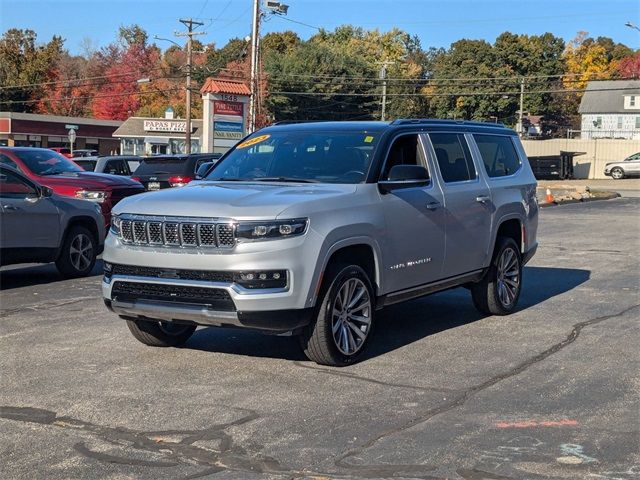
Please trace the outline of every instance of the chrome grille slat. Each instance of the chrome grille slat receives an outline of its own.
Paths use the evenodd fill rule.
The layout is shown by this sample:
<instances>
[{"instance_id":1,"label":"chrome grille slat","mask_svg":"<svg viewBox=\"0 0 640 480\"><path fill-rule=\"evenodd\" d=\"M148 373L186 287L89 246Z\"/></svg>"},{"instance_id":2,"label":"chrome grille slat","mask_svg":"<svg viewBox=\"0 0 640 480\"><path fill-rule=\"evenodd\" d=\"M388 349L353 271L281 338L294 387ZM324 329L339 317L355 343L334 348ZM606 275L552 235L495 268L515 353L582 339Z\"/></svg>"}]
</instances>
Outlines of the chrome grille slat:
<instances>
[{"instance_id":1,"label":"chrome grille slat","mask_svg":"<svg viewBox=\"0 0 640 480\"><path fill-rule=\"evenodd\" d=\"M196 218L185 218L183 222L180 217L163 217L151 216L147 219L139 216L124 217L121 222L120 237L124 243L129 243L139 245L146 245L193 248L198 247L227 249L235 247L235 225L230 222L218 222L210 220L201 222Z\"/></svg>"}]
</instances>

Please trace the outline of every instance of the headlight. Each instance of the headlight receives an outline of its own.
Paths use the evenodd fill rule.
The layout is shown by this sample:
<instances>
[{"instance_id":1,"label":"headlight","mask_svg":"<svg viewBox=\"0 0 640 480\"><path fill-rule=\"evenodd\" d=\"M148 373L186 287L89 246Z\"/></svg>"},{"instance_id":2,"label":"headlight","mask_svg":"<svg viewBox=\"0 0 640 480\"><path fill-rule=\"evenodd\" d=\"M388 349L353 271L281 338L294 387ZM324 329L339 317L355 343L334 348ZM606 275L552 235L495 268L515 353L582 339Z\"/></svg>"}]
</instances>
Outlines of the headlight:
<instances>
[{"instance_id":1,"label":"headlight","mask_svg":"<svg viewBox=\"0 0 640 480\"><path fill-rule=\"evenodd\" d=\"M120 234L120 230L121 222L122 221L118 215L112 215L111 220L110 228L110 232L117 236Z\"/></svg>"},{"instance_id":2,"label":"headlight","mask_svg":"<svg viewBox=\"0 0 640 480\"><path fill-rule=\"evenodd\" d=\"M96 191L80 190L75 192L75 197L80 199L92 201L100 203L103 203L107 197L107 192L101 191Z\"/></svg>"},{"instance_id":3,"label":"headlight","mask_svg":"<svg viewBox=\"0 0 640 480\"><path fill-rule=\"evenodd\" d=\"M239 240L247 240L279 239L302 235L306 230L308 222L306 217L301 219L296 219L277 221L263 221L239 222L236 227L236 235Z\"/></svg>"}]
</instances>

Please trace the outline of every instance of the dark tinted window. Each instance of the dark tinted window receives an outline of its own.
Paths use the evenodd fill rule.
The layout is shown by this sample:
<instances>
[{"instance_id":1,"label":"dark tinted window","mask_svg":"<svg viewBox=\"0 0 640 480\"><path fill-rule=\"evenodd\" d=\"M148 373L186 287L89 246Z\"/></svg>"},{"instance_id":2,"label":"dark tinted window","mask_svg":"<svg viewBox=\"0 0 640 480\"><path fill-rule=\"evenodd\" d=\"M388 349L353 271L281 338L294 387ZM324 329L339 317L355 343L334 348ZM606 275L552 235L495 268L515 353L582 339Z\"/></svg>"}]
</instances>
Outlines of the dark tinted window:
<instances>
[{"instance_id":1,"label":"dark tinted window","mask_svg":"<svg viewBox=\"0 0 640 480\"><path fill-rule=\"evenodd\" d=\"M13 154L19 158L26 166L30 171L37 175L54 175L67 172L80 172L84 170L67 158L54 151L45 149L35 149L31 150L14 150Z\"/></svg>"},{"instance_id":2,"label":"dark tinted window","mask_svg":"<svg viewBox=\"0 0 640 480\"><path fill-rule=\"evenodd\" d=\"M4 164L16 169L19 169L18 165L12 160L8 157L6 155L0 154L0 163Z\"/></svg>"},{"instance_id":3,"label":"dark tinted window","mask_svg":"<svg viewBox=\"0 0 640 480\"><path fill-rule=\"evenodd\" d=\"M186 174L193 173L188 171L187 158L171 157L164 157L162 158L147 158L142 161L134 173L137 175L174 174Z\"/></svg>"},{"instance_id":4,"label":"dark tinted window","mask_svg":"<svg viewBox=\"0 0 640 480\"><path fill-rule=\"evenodd\" d=\"M19 198L17 199L25 198L31 194L35 194L36 192L35 188L17 175L3 168L0 172L0 197L7 198Z\"/></svg>"},{"instance_id":5,"label":"dark tinted window","mask_svg":"<svg viewBox=\"0 0 640 480\"><path fill-rule=\"evenodd\" d=\"M74 162L82 168L87 171L94 171L96 163L97 162L93 161L82 160L78 158L74 158Z\"/></svg>"},{"instance_id":6,"label":"dark tinted window","mask_svg":"<svg viewBox=\"0 0 640 480\"><path fill-rule=\"evenodd\" d=\"M491 177L499 177L513 174L520 167L520 161L511 138L507 136L491 135L485 135L475 134L474 138L482 157L487 174Z\"/></svg>"},{"instance_id":7,"label":"dark tinted window","mask_svg":"<svg viewBox=\"0 0 640 480\"><path fill-rule=\"evenodd\" d=\"M466 140L463 135L450 133L434 133L429 135L437 158L437 160L443 179L446 183L472 180L476 178L476 172Z\"/></svg>"},{"instance_id":8,"label":"dark tinted window","mask_svg":"<svg viewBox=\"0 0 640 480\"><path fill-rule=\"evenodd\" d=\"M104 172L105 173L119 175L128 175L129 173L126 164L124 160L119 159L117 160L108 160L105 167Z\"/></svg>"},{"instance_id":9,"label":"dark tinted window","mask_svg":"<svg viewBox=\"0 0 640 480\"><path fill-rule=\"evenodd\" d=\"M398 165L425 165L422 149L420 147L417 134L403 135L395 139L389 151L384 170L381 178L387 181L391 167Z\"/></svg>"}]
</instances>

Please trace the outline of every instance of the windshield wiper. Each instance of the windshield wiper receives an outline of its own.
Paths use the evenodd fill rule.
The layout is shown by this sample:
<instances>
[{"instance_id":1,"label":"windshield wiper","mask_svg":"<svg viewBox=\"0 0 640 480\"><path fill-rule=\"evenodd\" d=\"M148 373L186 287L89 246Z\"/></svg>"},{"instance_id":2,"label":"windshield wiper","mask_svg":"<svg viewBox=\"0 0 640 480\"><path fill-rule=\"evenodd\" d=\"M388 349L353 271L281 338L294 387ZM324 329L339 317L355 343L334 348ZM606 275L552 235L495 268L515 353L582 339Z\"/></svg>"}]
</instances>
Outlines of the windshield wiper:
<instances>
[{"instance_id":1,"label":"windshield wiper","mask_svg":"<svg viewBox=\"0 0 640 480\"><path fill-rule=\"evenodd\" d=\"M246 181L246 179L237 178L231 177L221 177L219 178L212 178L214 179L205 178L202 180L209 181L236 181L234 182L241 181Z\"/></svg>"},{"instance_id":2,"label":"windshield wiper","mask_svg":"<svg viewBox=\"0 0 640 480\"><path fill-rule=\"evenodd\" d=\"M304 183L319 183L319 180L306 179L291 177L287 177L282 176L278 177L261 177L252 179L252 181L259 181L264 182L268 181L279 182Z\"/></svg>"}]
</instances>

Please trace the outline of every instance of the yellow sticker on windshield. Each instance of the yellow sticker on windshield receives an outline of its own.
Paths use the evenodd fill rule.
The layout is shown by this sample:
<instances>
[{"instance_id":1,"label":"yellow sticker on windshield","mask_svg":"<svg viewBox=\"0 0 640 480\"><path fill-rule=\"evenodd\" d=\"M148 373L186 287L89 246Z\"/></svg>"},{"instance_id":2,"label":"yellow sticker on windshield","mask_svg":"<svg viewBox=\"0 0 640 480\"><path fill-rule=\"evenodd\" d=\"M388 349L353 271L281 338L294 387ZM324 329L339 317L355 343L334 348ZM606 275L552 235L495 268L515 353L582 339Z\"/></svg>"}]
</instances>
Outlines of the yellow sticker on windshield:
<instances>
[{"instance_id":1,"label":"yellow sticker on windshield","mask_svg":"<svg viewBox=\"0 0 640 480\"><path fill-rule=\"evenodd\" d=\"M270 138L270 134L264 134L266 135L262 135L255 137L251 138L243 142L235 147L238 149L246 148L262 142Z\"/></svg>"},{"instance_id":2,"label":"yellow sticker on windshield","mask_svg":"<svg viewBox=\"0 0 640 480\"><path fill-rule=\"evenodd\" d=\"M367 136L364 138L364 142L367 143L371 143L374 139L374 137L372 136Z\"/></svg>"}]
</instances>

